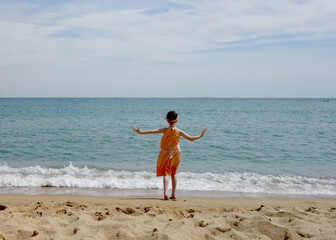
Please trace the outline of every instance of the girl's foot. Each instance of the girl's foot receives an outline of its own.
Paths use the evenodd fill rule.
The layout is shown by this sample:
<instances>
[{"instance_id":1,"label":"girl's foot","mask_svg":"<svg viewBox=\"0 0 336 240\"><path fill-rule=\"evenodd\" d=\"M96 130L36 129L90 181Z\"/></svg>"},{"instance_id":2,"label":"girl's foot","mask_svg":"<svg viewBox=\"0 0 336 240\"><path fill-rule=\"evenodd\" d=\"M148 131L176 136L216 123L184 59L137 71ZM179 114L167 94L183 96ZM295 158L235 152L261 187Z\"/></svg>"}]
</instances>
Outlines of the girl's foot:
<instances>
[{"instance_id":1,"label":"girl's foot","mask_svg":"<svg viewBox=\"0 0 336 240\"><path fill-rule=\"evenodd\" d=\"M166 193L164 196L164 200L169 200L168 195Z\"/></svg>"},{"instance_id":2,"label":"girl's foot","mask_svg":"<svg viewBox=\"0 0 336 240\"><path fill-rule=\"evenodd\" d=\"M173 199L171 200L176 201L176 196L171 196L170 199Z\"/></svg>"}]
</instances>

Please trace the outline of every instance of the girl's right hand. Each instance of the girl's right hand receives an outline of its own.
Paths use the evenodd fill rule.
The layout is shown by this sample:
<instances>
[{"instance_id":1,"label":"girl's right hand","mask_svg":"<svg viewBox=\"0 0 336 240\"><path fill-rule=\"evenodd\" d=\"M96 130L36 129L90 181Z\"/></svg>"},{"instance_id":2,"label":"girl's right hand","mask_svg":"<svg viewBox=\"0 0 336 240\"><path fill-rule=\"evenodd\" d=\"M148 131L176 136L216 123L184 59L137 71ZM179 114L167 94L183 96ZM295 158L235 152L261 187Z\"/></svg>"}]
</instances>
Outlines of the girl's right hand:
<instances>
[{"instance_id":1,"label":"girl's right hand","mask_svg":"<svg viewBox=\"0 0 336 240\"><path fill-rule=\"evenodd\" d=\"M133 131L138 133L139 135L140 133L140 127L137 128L139 129L134 128L132 129Z\"/></svg>"}]
</instances>

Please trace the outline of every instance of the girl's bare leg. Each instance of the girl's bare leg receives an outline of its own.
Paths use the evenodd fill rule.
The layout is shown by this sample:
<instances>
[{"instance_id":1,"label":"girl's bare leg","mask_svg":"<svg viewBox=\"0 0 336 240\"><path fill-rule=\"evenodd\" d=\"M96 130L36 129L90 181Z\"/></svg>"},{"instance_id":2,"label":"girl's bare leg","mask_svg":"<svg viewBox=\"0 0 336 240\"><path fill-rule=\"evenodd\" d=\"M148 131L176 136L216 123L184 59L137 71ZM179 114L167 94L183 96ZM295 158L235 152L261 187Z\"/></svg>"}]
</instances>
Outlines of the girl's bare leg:
<instances>
[{"instance_id":1,"label":"girl's bare leg","mask_svg":"<svg viewBox=\"0 0 336 240\"><path fill-rule=\"evenodd\" d=\"M172 199L176 198L176 191L177 183L177 179L176 175L171 175L172 181L172 192L171 197Z\"/></svg>"},{"instance_id":2,"label":"girl's bare leg","mask_svg":"<svg viewBox=\"0 0 336 240\"><path fill-rule=\"evenodd\" d=\"M169 179L170 181L169 175L165 175L167 176L163 176L164 193L164 199L167 200L168 200L168 191Z\"/></svg>"}]
</instances>

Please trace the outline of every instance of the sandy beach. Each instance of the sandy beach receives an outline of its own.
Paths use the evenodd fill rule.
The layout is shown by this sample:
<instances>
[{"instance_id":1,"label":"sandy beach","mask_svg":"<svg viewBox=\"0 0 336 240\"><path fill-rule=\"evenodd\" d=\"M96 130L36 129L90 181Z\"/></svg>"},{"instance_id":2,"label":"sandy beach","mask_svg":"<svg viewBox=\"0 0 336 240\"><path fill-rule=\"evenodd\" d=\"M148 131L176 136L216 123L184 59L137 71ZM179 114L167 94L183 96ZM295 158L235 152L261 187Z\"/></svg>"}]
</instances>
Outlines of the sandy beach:
<instances>
[{"instance_id":1,"label":"sandy beach","mask_svg":"<svg viewBox=\"0 0 336 240\"><path fill-rule=\"evenodd\" d=\"M176 201L164 201L157 197L104 197L65 195L0 195L0 239L10 240L15 239L266 239L335 239L336 233L336 200L331 198L322 199L274 198L181 198Z\"/></svg>"}]
</instances>

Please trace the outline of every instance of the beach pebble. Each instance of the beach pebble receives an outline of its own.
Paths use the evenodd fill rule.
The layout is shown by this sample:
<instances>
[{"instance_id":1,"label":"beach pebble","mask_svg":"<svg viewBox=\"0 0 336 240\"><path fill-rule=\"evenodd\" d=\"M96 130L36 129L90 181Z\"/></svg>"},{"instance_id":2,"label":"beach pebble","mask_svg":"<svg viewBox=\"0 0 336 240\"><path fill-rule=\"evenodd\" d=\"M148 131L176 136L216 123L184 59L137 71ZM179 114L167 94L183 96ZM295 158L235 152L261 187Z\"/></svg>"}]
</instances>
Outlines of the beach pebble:
<instances>
[{"instance_id":1,"label":"beach pebble","mask_svg":"<svg viewBox=\"0 0 336 240\"><path fill-rule=\"evenodd\" d=\"M200 227L206 227L208 224L203 221L200 221L199 224Z\"/></svg>"}]
</instances>

